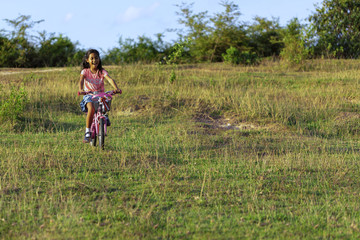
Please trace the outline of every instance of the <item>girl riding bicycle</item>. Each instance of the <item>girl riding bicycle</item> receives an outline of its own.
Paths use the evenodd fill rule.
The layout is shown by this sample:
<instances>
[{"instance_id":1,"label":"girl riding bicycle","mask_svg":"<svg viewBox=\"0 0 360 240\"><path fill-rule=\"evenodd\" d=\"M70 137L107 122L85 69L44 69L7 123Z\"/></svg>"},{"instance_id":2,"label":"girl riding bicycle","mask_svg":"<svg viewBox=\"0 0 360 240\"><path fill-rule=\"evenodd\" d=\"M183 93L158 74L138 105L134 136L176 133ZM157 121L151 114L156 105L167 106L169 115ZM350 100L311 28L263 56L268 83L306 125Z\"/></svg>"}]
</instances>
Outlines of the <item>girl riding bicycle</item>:
<instances>
[{"instance_id":1,"label":"girl riding bicycle","mask_svg":"<svg viewBox=\"0 0 360 240\"><path fill-rule=\"evenodd\" d=\"M87 91L96 92L105 92L104 85L104 79L106 79L114 89L114 93L121 93L121 89L118 88L114 80L109 76L107 71L102 67L102 65L99 52L94 49L89 49L86 53L83 59L82 66L83 68L80 75L79 88L79 92L89 92ZM90 127L93 120L93 116L95 111L92 99L92 95L85 95L80 104L82 112L87 112L86 123L86 127L85 136L83 142L86 143L90 142L91 133L90 132Z\"/></svg>"}]
</instances>

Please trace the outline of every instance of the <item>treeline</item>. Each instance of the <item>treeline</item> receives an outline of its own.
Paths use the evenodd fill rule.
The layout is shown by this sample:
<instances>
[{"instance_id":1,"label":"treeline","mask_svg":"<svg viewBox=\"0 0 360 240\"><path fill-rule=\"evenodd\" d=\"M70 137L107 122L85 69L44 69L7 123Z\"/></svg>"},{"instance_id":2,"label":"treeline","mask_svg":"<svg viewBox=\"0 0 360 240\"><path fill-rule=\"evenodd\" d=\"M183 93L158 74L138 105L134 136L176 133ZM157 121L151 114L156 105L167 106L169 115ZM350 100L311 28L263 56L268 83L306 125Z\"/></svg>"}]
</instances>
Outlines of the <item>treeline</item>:
<instances>
[{"instance_id":1,"label":"treeline","mask_svg":"<svg viewBox=\"0 0 360 240\"><path fill-rule=\"evenodd\" d=\"M240 21L241 14L239 6L230 1L224 1L219 4L224 8L222 12L210 15L207 11L197 13L193 12L193 4L184 4L178 5L178 22L182 25L183 29L173 29L178 35L178 39L172 43L163 42L164 35L159 33L155 39L140 35L137 39L119 39L119 45L106 51L102 57L104 64L115 64L140 62L147 63L159 62L168 63L167 58L177 53L176 62L219 62L224 61L236 64L256 64L263 58L271 57L284 59L291 64L298 64L307 59L320 57L331 58L358 58L360 54L360 2L356 0L324 0L321 4L317 5L312 15L308 17L307 23L302 23L296 18L292 19L286 26L281 26L278 19L274 18L270 20L257 16L251 24ZM74 43L67 37L60 34L42 32L35 36L29 34L30 28L43 21L32 21L30 16L20 16L14 20L4 19L13 30L1 30L0 35L0 67L43 67L79 65L84 54L85 50L78 47L79 43ZM179 55L179 46L181 46L181 55Z\"/></svg>"},{"instance_id":2,"label":"treeline","mask_svg":"<svg viewBox=\"0 0 360 240\"><path fill-rule=\"evenodd\" d=\"M22 15L13 20L5 19L5 21L13 28L10 31L2 30L0 37L0 67L45 67L79 65L85 52L77 48L78 43L73 43L68 37L61 35L55 36L55 33L39 32L37 36L30 35L29 31L33 26L42 22L44 20L38 21L32 21L30 16Z\"/></svg>"}]
</instances>

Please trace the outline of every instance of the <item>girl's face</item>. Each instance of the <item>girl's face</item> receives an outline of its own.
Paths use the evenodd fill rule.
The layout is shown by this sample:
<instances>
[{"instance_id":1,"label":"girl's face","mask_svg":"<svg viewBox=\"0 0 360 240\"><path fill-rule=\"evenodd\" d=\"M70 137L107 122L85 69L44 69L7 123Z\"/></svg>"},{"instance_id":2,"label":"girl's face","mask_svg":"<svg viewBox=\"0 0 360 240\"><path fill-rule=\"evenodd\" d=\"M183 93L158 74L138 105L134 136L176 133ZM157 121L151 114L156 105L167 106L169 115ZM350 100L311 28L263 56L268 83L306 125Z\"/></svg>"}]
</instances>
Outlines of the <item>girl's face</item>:
<instances>
[{"instance_id":1,"label":"girl's face","mask_svg":"<svg viewBox=\"0 0 360 240\"><path fill-rule=\"evenodd\" d=\"M100 59L98 55L95 53L91 53L88 58L87 61L89 64L91 69L97 69L97 67L99 63Z\"/></svg>"}]
</instances>

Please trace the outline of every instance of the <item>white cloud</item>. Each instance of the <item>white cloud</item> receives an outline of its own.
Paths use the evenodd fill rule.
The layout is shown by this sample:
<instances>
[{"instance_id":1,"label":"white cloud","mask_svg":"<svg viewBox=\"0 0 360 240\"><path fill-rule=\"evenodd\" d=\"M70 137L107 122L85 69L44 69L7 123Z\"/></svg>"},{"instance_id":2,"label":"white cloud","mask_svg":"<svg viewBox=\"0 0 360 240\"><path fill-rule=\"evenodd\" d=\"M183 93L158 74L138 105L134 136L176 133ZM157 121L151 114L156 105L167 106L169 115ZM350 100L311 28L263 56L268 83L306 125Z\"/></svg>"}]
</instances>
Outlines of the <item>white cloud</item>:
<instances>
[{"instance_id":1,"label":"white cloud","mask_svg":"<svg viewBox=\"0 0 360 240\"><path fill-rule=\"evenodd\" d=\"M137 8L133 6L130 6L125 12L122 16L121 14L121 20L124 22L131 22L133 20L137 19L141 16L143 9L141 8Z\"/></svg>"},{"instance_id":2,"label":"white cloud","mask_svg":"<svg viewBox=\"0 0 360 240\"><path fill-rule=\"evenodd\" d=\"M139 7L131 6L127 8L125 12L119 15L117 19L119 23L127 23L144 17L148 17L151 16L160 5L160 3L158 2L154 2L153 4L147 7Z\"/></svg>"},{"instance_id":3,"label":"white cloud","mask_svg":"<svg viewBox=\"0 0 360 240\"><path fill-rule=\"evenodd\" d=\"M73 14L71 13L67 13L65 17L65 22L68 22L73 18Z\"/></svg>"}]
</instances>

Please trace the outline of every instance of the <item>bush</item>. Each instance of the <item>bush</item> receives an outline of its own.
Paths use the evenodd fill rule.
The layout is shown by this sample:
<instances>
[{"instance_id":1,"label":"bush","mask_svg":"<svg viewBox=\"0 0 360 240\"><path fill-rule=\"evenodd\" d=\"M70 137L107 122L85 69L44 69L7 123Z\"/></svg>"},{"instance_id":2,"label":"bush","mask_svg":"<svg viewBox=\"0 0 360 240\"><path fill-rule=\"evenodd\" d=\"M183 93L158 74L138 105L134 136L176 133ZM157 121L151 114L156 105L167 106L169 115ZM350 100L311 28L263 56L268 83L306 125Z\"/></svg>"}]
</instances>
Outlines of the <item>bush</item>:
<instances>
[{"instance_id":1,"label":"bush","mask_svg":"<svg viewBox=\"0 0 360 240\"><path fill-rule=\"evenodd\" d=\"M234 47L230 47L230 48L226 50L226 54L223 54L224 61L231 64L238 64L249 65L253 65L257 64L259 60L257 54L249 51L244 51L240 52L239 50Z\"/></svg>"},{"instance_id":2,"label":"bush","mask_svg":"<svg viewBox=\"0 0 360 240\"><path fill-rule=\"evenodd\" d=\"M306 59L307 59L309 55L309 51L305 46L305 44L303 40L295 37L289 36L288 36L284 38L285 47L284 48L281 52L281 57L291 65L296 65L303 64Z\"/></svg>"},{"instance_id":3,"label":"bush","mask_svg":"<svg viewBox=\"0 0 360 240\"><path fill-rule=\"evenodd\" d=\"M4 99L3 98L0 102L0 119L3 121L11 121L13 124L20 117L22 113L25 108L28 101L27 94L24 88L24 87L17 88L12 86L10 95ZM1 95L6 96L4 93Z\"/></svg>"}]
</instances>

